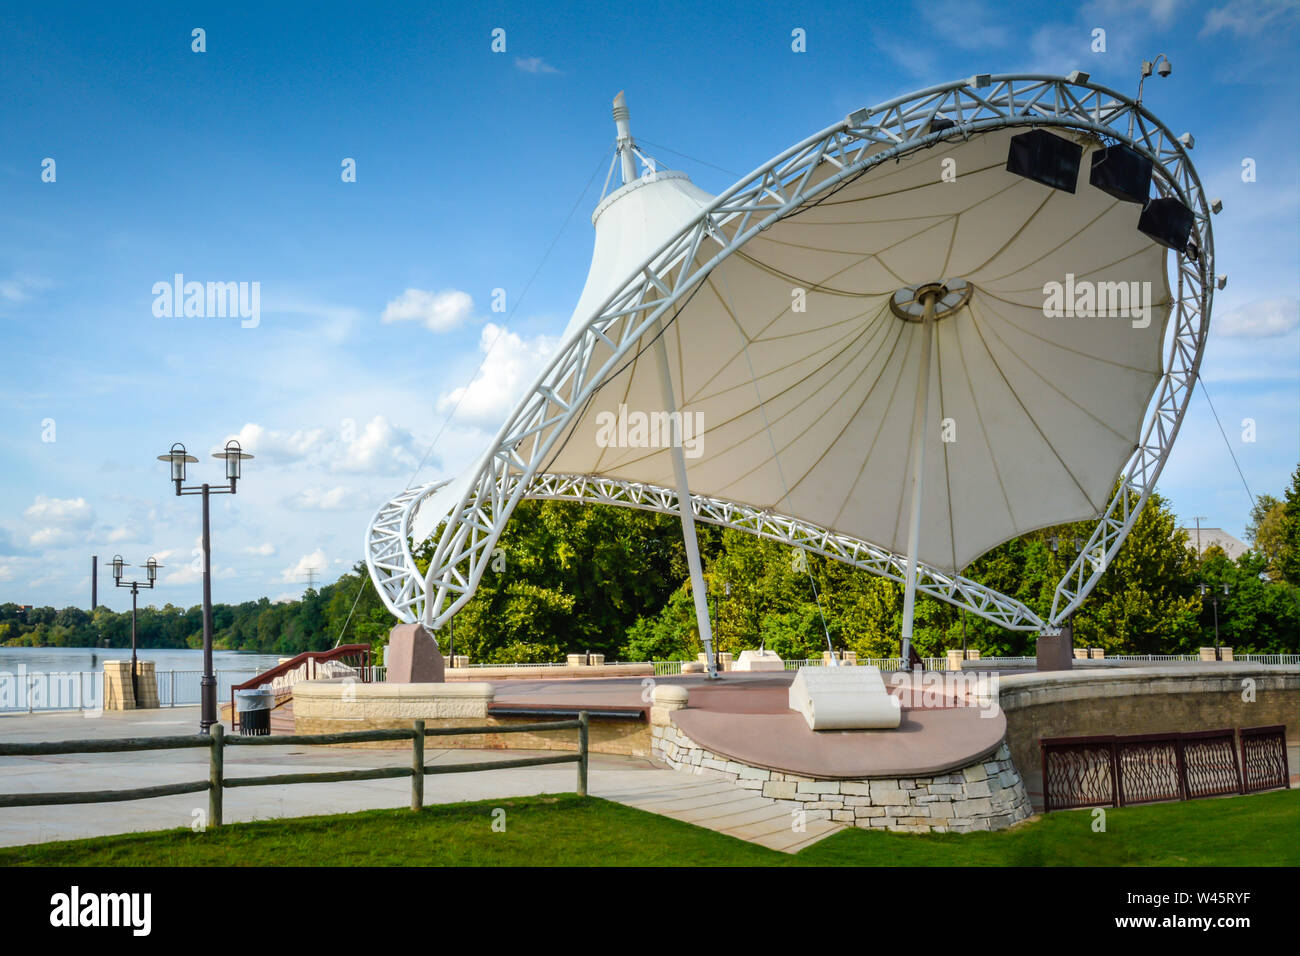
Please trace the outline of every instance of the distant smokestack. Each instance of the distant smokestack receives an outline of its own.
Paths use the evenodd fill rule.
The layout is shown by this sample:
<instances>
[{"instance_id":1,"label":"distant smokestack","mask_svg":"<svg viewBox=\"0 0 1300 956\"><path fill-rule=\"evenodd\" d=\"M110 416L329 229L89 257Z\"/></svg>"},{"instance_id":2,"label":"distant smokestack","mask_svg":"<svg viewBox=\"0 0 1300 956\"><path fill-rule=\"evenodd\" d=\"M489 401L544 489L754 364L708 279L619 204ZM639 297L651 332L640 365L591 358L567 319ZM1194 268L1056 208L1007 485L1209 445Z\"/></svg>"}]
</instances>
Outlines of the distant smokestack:
<instances>
[{"instance_id":1,"label":"distant smokestack","mask_svg":"<svg viewBox=\"0 0 1300 956\"><path fill-rule=\"evenodd\" d=\"M92 594L91 609L92 615L97 606L97 555L92 557Z\"/></svg>"}]
</instances>

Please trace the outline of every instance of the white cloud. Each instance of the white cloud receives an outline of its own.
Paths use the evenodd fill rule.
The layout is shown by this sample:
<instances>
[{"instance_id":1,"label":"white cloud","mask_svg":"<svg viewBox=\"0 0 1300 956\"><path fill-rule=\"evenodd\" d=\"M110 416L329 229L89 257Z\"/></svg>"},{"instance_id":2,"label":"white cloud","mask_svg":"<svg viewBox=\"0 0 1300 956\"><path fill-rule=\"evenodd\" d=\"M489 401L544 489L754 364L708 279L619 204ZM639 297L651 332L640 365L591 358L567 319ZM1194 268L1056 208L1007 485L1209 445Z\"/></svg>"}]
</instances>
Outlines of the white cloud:
<instances>
[{"instance_id":1,"label":"white cloud","mask_svg":"<svg viewBox=\"0 0 1300 956\"><path fill-rule=\"evenodd\" d=\"M29 519L67 527L87 526L93 518L93 511L84 498L60 499L38 494L33 504L24 511L24 515Z\"/></svg>"},{"instance_id":2,"label":"white cloud","mask_svg":"<svg viewBox=\"0 0 1300 956\"><path fill-rule=\"evenodd\" d=\"M138 528L130 525L125 525L109 530L106 535L105 540L110 543L115 543L138 540L140 536Z\"/></svg>"},{"instance_id":3,"label":"white cloud","mask_svg":"<svg viewBox=\"0 0 1300 956\"><path fill-rule=\"evenodd\" d=\"M151 553L161 568L166 569L167 573L160 576L159 582L164 586L198 584L202 579L202 534L194 536L193 546L186 551L179 549L162 549ZM212 563L212 576L214 580L225 580L237 578L239 574L233 567L219 564L215 559Z\"/></svg>"},{"instance_id":4,"label":"white cloud","mask_svg":"<svg viewBox=\"0 0 1300 956\"><path fill-rule=\"evenodd\" d=\"M1271 299L1255 301L1212 320L1212 333L1234 338L1266 338L1284 335L1300 327L1300 301L1293 297L1281 297Z\"/></svg>"},{"instance_id":5,"label":"white cloud","mask_svg":"<svg viewBox=\"0 0 1300 956\"><path fill-rule=\"evenodd\" d=\"M1230 0L1226 4L1212 9L1207 13L1200 34L1203 38L1226 30L1240 37L1258 37L1266 32L1275 34L1296 25L1300 20L1300 7L1292 0Z\"/></svg>"},{"instance_id":6,"label":"white cloud","mask_svg":"<svg viewBox=\"0 0 1300 956\"><path fill-rule=\"evenodd\" d=\"M337 344L342 342L365 321L366 315L361 310L351 306L315 302L307 299L267 294L263 299L262 310L263 315L285 315L301 317L311 322L309 327L312 334L323 338L330 343Z\"/></svg>"},{"instance_id":7,"label":"white cloud","mask_svg":"<svg viewBox=\"0 0 1300 956\"><path fill-rule=\"evenodd\" d=\"M558 75L561 71L550 65L542 57L531 57L525 58L515 57L515 67L522 72L536 75L551 74Z\"/></svg>"},{"instance_id":8,"label":"white cloud","mask_svg":"<svg viewBox=\"0 0 1300 956\"><path fill-rule=\"evenodd\" d=\"M26 552L26 548L19 545L10 531L4 527L0 527L0 555L14 556L22 554Z\"/></svg>"},{"instance_id":9,"label":"white cloud","mask_svg":"<svg viewBox=\"0 0 1300 956\"><path fill-rule=\"evenodd\" d=\"M322 445L326 432L321 428L288 432L271 430L254 423L246 423L240 431L230 437L238 441L243 450L271 462L285 463L304 459ZM214 453L223 449L225 441L220 446L213 449Z\"/></svg>"},{"instance_id":10,"label":"white cloud","mask_svg":"<svg viewBox=\"0 0 1300 956\"><path fill-rule=\"evenodd\" d=\"M51 283L45 279L28 275L16 274L0 281L0 300L11 303L18 303L30 300L33 293L50 287Z\"/></svg>"},{"instance_id":11,"label":"white cloud","mask_svg":"<svg viewBox=\"0 0 1300 956\"><path fill-rule=\"evenodd\" d=\"M391 472L397 468L410 469L418 463L419 457L412 434L408 431L392 424L381 414L372 419L352 441L344 443L342 453L334 463L335 470L346 472Z\"/></svg>"},{"instance_id":12,"label":"white cloud","mask_svg":"<svg viewBox=\"0 0 1300 956\"><path fill-rule=\"evenodd\" d=\"M258 545L244 548L245 553L262 556L273 556L276 552L276 547L272 544L268 542Z\"/></svg>"},{"instance_id":13,"label":"white cloud","mask_svg":"<svg viewBox=\"0 0 1300 956\"><path fill-rule=\"evenodd\" d=\"M1010 39L1007 29L1003 24L1007 21L982 5L964 0L935 0L921 5L921 12L946 40L962 50L974 50L1005 47Z\"/></svg>"},{"instance_id":14,"label":"white cloud","mask_svg":"<svg viewBox=\"0 0 1300 956\"><path fill-rule=\"evenodd\" d=\"M343 486L336 486L328 489L317 487L307 487L285 499L283 503L290 509L302 511L325 511L348 510L362 507L365 503L356 492Z\"/></svg>"},{"instance_id":15,"label":"white cloud","mask_svg":"<svg viewBox=\"0 0 1300 956\"><path fill-rule=\"evenodd\" d=\"M440 397L437 407L441 413L456 407L455 420L495 431L500 426L523 392L533 381L553 352L557 343L553 337L541 335L528 341L489 322L481 332L479 346L485 356L481 370L468 388L458 388Z\"/></svg>"},{"instance_id":16,"label":"white cloud","mask_svg":"<svg viewBox=\"0 0 1300 956\"><path fill-rule=\"evenodd\" d=\"M385 323L414 320L419 321L432 331L443 332L455 328L467 320L473 314L473 299L468 293L455 289L433 292L418 289L408 288L399 296L387 303L380 320Z\"/></svg>"},{"instance_id":17,"label":"white cloud","mask_svg":"<svg viewBox=\"0 0 1300 956\"><path fill-rule=\"evenodd\" d=\"M46 527L37 530L30 535L29 544L36 548L47 548L68 546L76 542L79 536L66 528Z\"/></svg>"},{"instance_id":18,"label":"white cloud","mask_svg":"<svg viewBox=\"0 0 1300 956\"><path fill-rule=\"evenodd\" d=\"M295 564L283 570L280 581L293 583L306 582L309 570L314 572L318 579L321 571L328 566L328 559L323 550L318 549L299 558Z\"/></svg>"}]
</instances>

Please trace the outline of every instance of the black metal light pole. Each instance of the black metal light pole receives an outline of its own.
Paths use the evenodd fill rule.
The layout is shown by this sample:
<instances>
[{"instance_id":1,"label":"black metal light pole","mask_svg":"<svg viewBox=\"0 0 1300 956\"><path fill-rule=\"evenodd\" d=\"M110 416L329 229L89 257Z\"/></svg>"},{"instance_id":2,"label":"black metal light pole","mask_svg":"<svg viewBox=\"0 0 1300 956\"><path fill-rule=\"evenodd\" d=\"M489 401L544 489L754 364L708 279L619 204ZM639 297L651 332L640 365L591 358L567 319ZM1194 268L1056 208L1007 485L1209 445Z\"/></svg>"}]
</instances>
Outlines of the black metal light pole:
<instances>
[{"instance_id":1,"label":"black metal light pole","mask_svg":"<svg viewBox=\"0 0 1300 956\"><path fill-rule=\"evenodd\" d=\"M185 486L186 463L196 463L198 459L188 454L183 444L176 442L168 453L158 456L158 460L169 462L176 495L198 494L202 496L203 626L203 675L201 679L201 710L200 733L208 734L212 725L217 722L216 687L212 656L213 631L211 593L209 495L214 494L235 494L241 473L241 461L253 458L251 454L243 452L238 441L232 439L226 443L225 450L212 456L226 461L226 476L230 485L214 487L205 482L200 486Z\"/></svg>"},{"instance_id":2,"label":"black metal light pole","mask_svg":"<svg viewBox=\"0 0 1300 956\"><path fill-rule=\"evenodd\" d=\"M1221 657L1218 619L1217 614L1217 608L1219 592L1216 590L1212 599L1215 631L1215 656L1216 662ZM1210 588L1203 582L1199 586L1202 600ZM1222 584L1222 595L1226 598L1230 593L1230 587L1226 582Z\"/></svg>"},{"instance_id":3,"label":"black metal light pole","mask_svg":"<svg viewBox=\"0 0 1300 956\"><path fill-rule=\"evenodd\" d=\"M120 554L113 558L112 565L115 587L130 587L132 596L131 654L131 678L134 703L138 703L137 622L137 603L138 591L141 586L152 589L155 584L158 565L154 557L150 557L146 563L146 582L122 580L125 564Z\"/></svg>"}]
</instances>

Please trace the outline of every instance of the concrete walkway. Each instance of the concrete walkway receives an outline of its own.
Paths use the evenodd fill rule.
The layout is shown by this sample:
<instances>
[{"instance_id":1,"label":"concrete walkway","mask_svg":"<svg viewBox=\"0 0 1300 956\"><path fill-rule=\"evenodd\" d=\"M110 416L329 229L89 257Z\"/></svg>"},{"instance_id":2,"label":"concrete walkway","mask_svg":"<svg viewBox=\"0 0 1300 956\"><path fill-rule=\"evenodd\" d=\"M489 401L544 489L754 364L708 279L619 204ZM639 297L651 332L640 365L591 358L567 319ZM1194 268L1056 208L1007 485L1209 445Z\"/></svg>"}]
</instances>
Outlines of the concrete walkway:
<instances>
[{"instance_id":1,"label":"concrete walkway","mask_svg":"<svg viewBox=\"0 0 1300 956\"><path fill-rule=\"evenodd\" d=\"M794 816L797 802L771 800L740 789L731 783L663 769L644 759L592 754L588 789L593 795L702 826L778 850L794 852L841 828L825 819L826 811L807 811L805 819ZM0 793L122 789L207 779L207 750L187 749L109 754L77 754L35 757L0 757ZM0 808L0 845L18 845L196 825L205 822L208 800L206 792L138 801L46 807ZM223 815L227 822L327 814L409 806L410 779L226 789ZM92 719L74 712L0 716L0 740L8 742L186 735L198 732L198 707L106 713ZM408 765L409 750L372 750L329 747L288 746L226 749L226 777L326 771ZM574 791L577 767L568 764L426 777L425 798L428 805ZM527 751L440 750L426 744L426 762L460 763L525 756Z\"/></svg>"},{"instance_id":2,"label":"concrete walkway","mask_svg":"<svg viewBox=\"0 0 1300 956\"><path fill-rule=\"evenodd\" d=\"M693 776L673 771L666 771L678 779L666 785L655 785L636 791L616 791L601 795L636 808L663 815L781 851L794 853L844 828L844 824L830 821L828 810L805 810L801 802L771 799L737 787L732 781Z\"/></svg>"}]
</instances>

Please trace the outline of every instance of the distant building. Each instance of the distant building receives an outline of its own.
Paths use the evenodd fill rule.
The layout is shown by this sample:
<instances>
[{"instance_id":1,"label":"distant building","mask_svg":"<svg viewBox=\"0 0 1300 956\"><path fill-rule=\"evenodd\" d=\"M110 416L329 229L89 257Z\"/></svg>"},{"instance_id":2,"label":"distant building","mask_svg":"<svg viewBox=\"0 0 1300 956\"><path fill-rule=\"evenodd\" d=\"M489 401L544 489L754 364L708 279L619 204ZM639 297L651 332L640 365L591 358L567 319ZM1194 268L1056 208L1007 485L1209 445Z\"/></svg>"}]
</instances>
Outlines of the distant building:
<instances>
[{"instance_id":1,"label":"distant building","mask_svg":"<svg viewBox=\"0 0 1300 956\"><path fill-rule=\"evenodd\" d=\"M1201 527L1198 531L1196 527L1177 529L1186 532L1190 549L1201 555L1214 544L1222 549L1231 560L1236 561L1245 551L1249 550L1249 546L1234 536L1220 528Z\"/></svg>"}]
</instances>

